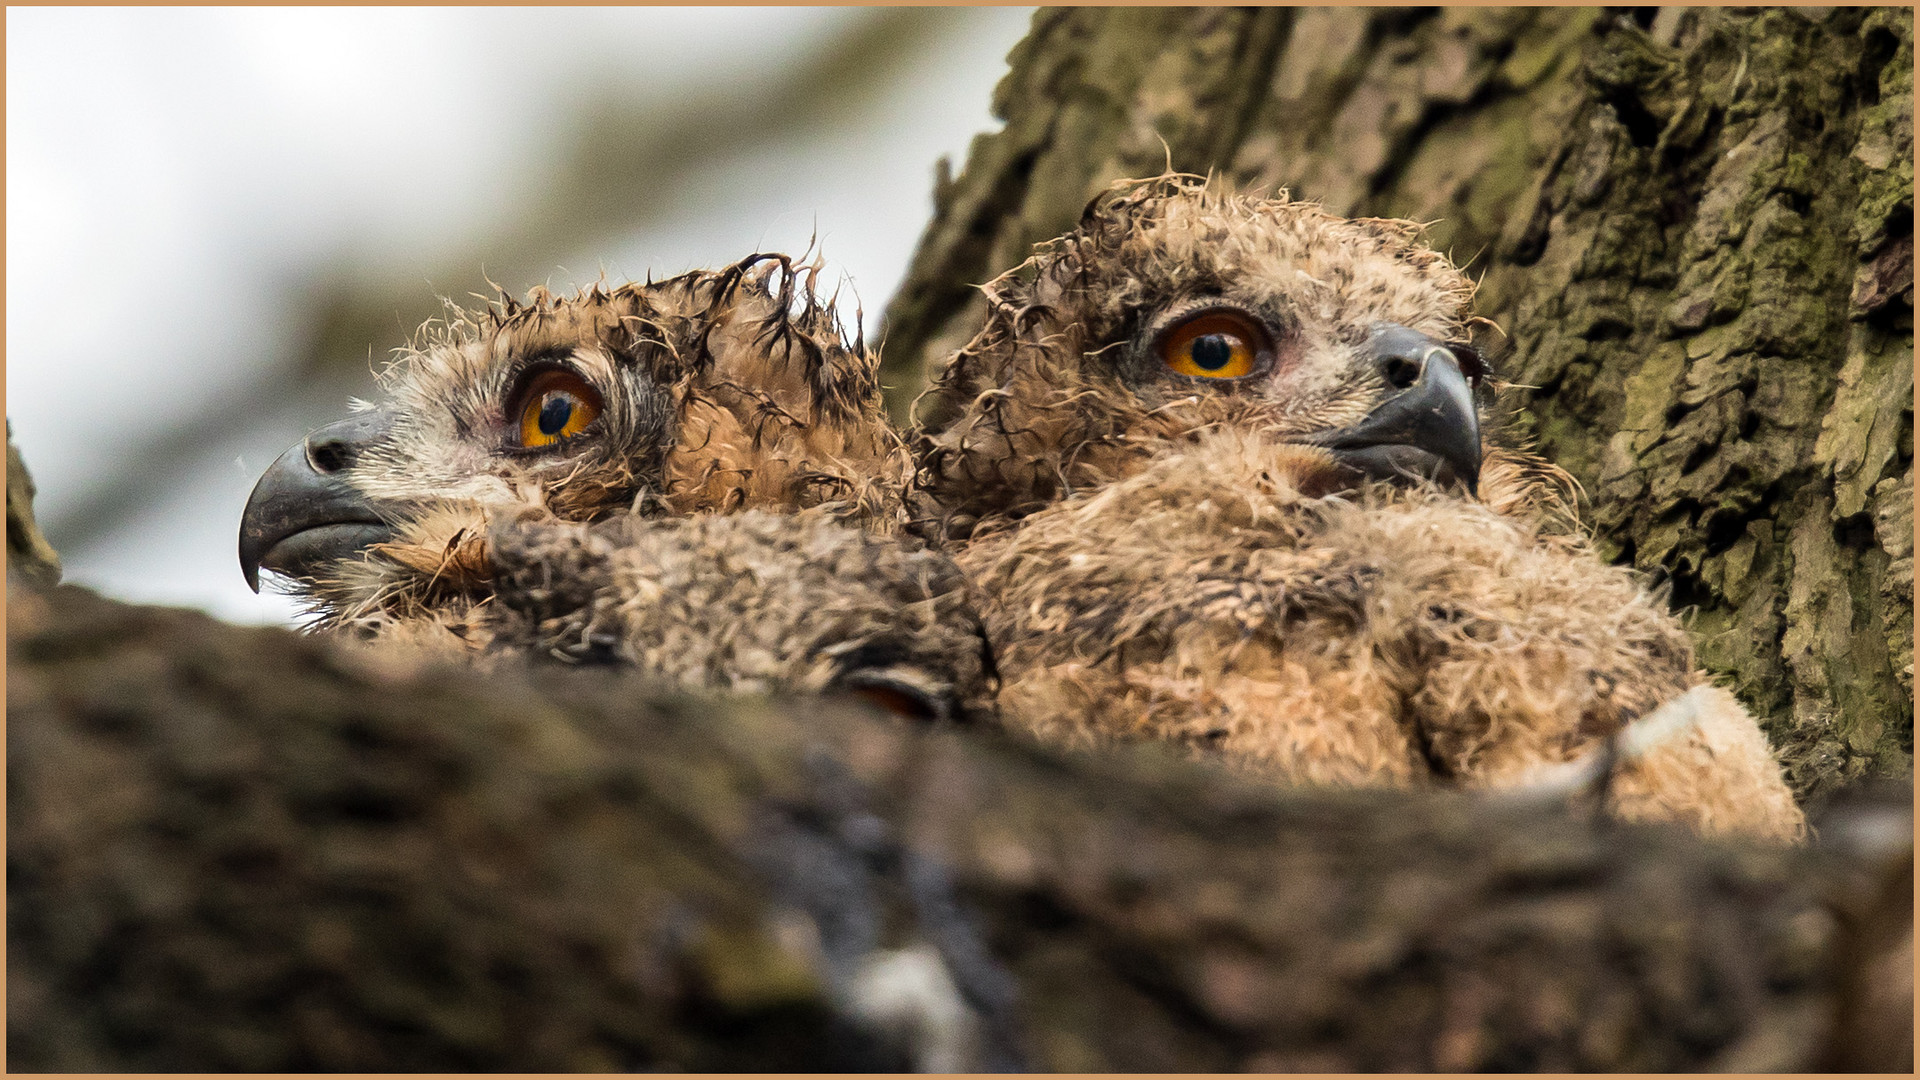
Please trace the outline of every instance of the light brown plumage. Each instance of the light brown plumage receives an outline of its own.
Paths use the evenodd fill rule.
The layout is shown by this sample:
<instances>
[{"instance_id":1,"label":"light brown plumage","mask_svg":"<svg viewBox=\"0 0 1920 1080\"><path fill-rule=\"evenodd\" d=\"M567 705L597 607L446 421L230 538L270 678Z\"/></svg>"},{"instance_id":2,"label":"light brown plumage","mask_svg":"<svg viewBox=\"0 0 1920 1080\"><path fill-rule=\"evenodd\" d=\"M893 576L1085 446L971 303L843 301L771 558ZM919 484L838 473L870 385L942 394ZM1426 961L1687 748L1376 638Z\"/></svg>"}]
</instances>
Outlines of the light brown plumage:
<instances>
[{"instance_id":1,"label":"light brown plumage","mask_svg":"<svg viewBox=\"0 0 1920 1080\"><path fill-rule=\"evenodd\" d=\"M1601 752L1624 726L1705 683L1682 627L1629 571L1600 563L1572 525L1565 475L1524 451L1487 447L1476 499L1432 483L1368 479L1353 458L1319 444L1380 414L1403 388L1370 343L1395 326L1456 351L1467 374L1470 282L1403 222L1340 220L1308 204L1242 197L1187 177L1123 185L1090 206L1080 226L987 287L989 320L923 397L915 437L921 526L947 536L977 590L1005 683L1000 702L1006 722L1053 739L1168 738L1286 778L1318 782L1524 787L1562 764ZM1611 801L1620 814L1788 839L1805 828L1758 726L1726 692L1706 687L1685 699L1692 723L1613 771ZM1257 362L1229 368L1225 345L1193 346L1181 327L1220 309L1247 320ZM1245 375L1208 379L1208 366Z\"/></svg>"}]
</instances>

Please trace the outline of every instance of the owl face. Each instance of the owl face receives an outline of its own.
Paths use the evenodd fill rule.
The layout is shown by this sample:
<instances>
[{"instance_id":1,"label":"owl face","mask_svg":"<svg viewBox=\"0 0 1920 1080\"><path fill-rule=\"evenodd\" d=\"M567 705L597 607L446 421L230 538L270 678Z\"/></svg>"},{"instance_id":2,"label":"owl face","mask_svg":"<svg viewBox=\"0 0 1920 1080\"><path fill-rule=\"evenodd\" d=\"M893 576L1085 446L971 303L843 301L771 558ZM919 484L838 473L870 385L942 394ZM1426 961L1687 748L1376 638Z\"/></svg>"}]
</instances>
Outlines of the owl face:
<instances>
[{"instance_id":1,"label":"owl face","mask_svg":"<svg viewBox=\"0 0 1920 1080\"><path fill-rule=\"evenodd\" d=\"M1441 256L1422 246L1408 222L1339 219L1308 204L1238 197L1190 180L1169 179L1132 186L1093 204L1077 230L1044 247L1029 262L988 286L988 323L946 368L921 404L915 441L923 486L958 517L1024 512L1055 498L1130 474L1161 449L1219 427L1253 430L1326 451L1322 489L1366 477L1437 480L1472 488L1478 478L1481 442L1475 394L1487 373L1466 335L1471 283Z\"/></svg>"},{"instance_id":2,"label":"owl face","mask_svg":"<svg viewBox=\"0 0 1920 1080\"><path fill-rule=\"evenodd\" d=\"M525 304L508 301L481 313L454 312L385 373L386 400L319 430L281 457L259 481L243 516L239 557L251 585L262 568L289 577L323 619L403 601L431 606L453 596L484 593L489 574L486 543L490 522L504 513L591 522L616 513L687 514L761 507L782 512L824 506L873 524L895 512L905 459L881 412L873 358L843 339L831 307L814 299L810 269L779 256L756 256L723 270L559 298L537 289Z\"/></svg>"}]
</instances>

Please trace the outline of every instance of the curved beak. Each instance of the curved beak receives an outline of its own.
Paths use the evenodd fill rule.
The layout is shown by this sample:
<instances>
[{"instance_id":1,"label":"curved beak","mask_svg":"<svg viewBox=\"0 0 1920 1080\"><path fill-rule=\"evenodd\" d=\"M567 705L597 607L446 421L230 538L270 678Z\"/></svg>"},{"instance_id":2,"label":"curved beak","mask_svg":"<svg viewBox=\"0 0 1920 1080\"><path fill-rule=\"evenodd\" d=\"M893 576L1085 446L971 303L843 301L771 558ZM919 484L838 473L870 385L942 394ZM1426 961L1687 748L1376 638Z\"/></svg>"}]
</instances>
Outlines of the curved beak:
<instances>
[{"instance_id":1,"label":"curved beak","mask_svg":"<svg viewBox=\"0 0 1920 1080\"><path fill-rule=\"evenodd\" d=\"M1481 433L1472 387L1458 359L1445 344L1399 325L1377 327L1367 348L1391 386L1399 387L1363 420L1348 428L1315 434L1301 441L1331 449L1341 461L1371 476L1386 478L1401 476L1459 481L1475 494L1482 461Z\"/></svg>"},{"instance_id":2,"label":"curved beak","mask_svg":"<svg viewBox=\"0 0 1920 1080\"><path fill-rule=\"evenodd\" d=\"M325 426L281 455L259 479L242 514L238 550L241 567L251 589L258 593L261 568L293 577L313 577L320 568L391 537L392 531L375 504L346 482L345 473L366 447L386 436L392 419L384 412L368 412Z\"/></svg>"}]
</instances>

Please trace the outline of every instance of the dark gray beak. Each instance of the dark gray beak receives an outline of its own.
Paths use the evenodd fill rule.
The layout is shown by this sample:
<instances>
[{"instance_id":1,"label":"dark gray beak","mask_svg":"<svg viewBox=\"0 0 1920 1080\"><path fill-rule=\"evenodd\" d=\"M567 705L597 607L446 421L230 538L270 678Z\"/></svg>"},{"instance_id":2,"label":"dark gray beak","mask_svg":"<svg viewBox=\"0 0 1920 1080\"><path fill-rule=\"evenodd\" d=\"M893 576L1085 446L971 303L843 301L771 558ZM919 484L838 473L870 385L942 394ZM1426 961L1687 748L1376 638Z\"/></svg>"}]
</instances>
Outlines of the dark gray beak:
<instances>
[{"instance_id":1,"label":"dark gray beak","mask_svg":"<svg viewBox=\"0 0 1920 1080\"><path fill-rule=\"evenodd\" d=\"M391 414L374 410L320 428L279 457L257 482L242 516L238 547L241 567L251 589L259 591L258 573L262 568L293 577L312 577L324 566L391 537L392 529L383 519L376 505L346 483L343 476L367 447L383 439L391 428Z\"/></svg>"},{"instance_id":2,"label":"dark gray beak","mask_svg":"<svg viewBox=\"0 0 1920 1080\"><path fill-rule=\"evenodd\" d=\"M1411 477L1463 483L1470 493L1476 493L1482 458L1481 434L1472 386L1459 359L1447 345L1401 326L1381 325L1368 342L1370 357L1394 391L1365 419L1349 428L1315 434L1301 441L1329 448L1345 464L1377 478Z\"/></svg>"}]
</instances>

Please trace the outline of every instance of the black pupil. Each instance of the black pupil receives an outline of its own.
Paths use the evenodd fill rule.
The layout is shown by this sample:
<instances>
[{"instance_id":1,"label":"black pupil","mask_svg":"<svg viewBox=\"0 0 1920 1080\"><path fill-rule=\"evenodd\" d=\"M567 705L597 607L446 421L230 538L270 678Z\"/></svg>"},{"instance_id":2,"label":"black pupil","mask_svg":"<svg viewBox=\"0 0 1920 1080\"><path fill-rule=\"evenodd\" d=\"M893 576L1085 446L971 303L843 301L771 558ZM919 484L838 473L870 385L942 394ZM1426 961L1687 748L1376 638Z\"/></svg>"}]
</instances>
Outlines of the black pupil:
<instances>
[{"instance_id":1,"label":"black pupil","mask_svg":"<svg viewBox=\"0 0 1920 1080\"><path fill-rule=\"evenodd\" d=\"M1232 358L1233 352L1232 339L1226 335L1217 333L1202 336L1194 340L1191 346L1191 359L1198 368L1209 371L1216 371L1228 365Z\"/></svg>"},{"instance_id":2,"label":"black pupil","mask_svg":"<svg viewBox=\"0 0 1920 1080\"><path fill-rule=\"evenodd\" d=\"M539 429L544 435L553 436L562 431L573 414L574 404L571 396L563 392L552 392L547 395L541 407L537 422Z\"/></svg>"}]
</instances>

